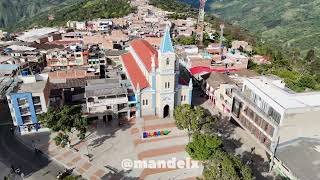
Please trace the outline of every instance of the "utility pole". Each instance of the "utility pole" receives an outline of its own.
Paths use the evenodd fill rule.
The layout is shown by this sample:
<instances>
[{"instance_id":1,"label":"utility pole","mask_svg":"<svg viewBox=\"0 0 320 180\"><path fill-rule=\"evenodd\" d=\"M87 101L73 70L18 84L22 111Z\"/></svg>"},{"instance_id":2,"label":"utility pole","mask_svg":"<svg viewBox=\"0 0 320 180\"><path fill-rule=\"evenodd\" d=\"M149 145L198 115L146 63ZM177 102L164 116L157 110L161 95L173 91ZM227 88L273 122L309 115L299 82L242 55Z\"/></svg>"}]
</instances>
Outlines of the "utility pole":
<instances>
[{"instance_id":1,"label":"utility pole","mask_svg":"<svg viewBox=\"0 0 320 180\"><path fill-rule=\"evenodd\" d=\"M224 35L223 37L224 31L224 24L221 24L220 27L220 45L219 43L220 47L220 51L221 61L224 59L223 56L223 49L224 51L223 43Z\"/></svg>"},{"instance_id":2,"label":"utility pole","mask_svg":"<svg viewBox=\"0 0 320 180\"><path fill-rule=\"evenodd\" d=\"M199 8L199 12L197 26L196 37L196 41L197 41L199 46L203 46L203 40L204 24L205 9L205 5L207 0L199 0L200 4Z\"/></svg>"}]
</instances>

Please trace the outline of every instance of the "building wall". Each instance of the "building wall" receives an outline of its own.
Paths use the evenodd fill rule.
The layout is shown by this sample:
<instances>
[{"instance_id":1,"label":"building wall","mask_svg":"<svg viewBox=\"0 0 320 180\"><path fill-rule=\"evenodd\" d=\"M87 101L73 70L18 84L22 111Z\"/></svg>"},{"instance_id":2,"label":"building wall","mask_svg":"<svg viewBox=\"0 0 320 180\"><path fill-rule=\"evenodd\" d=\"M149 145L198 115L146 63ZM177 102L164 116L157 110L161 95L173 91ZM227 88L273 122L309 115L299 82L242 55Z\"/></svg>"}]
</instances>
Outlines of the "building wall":
<instances>
[{"instance_id":1,"label":"building wall","mask_svg":"<svg viewBox=\"0 0 320 180\"><path fill-rule=\"evenodd\" d=\"M320 109L319 107L317 108L308 109L294 110L290 110L291 112L285 114L284 118L280 126L279 133L279 143L283 143L297 138L302 137L319 138L320 132L320 117Z\"/></svg>"},{"instance_id":2,"label":"building wall","mask_svg":"<svg viewBox=\"0 0 320 180\"><path fill-rule=\"evenodd\" d=\"M267 117L263 115L260 111L258 111L256 106L253 106L249 103L241 99L237 96L233 98L232 109L231 117L236 121L258 142L269 154L273 152L274 150L275 143L277 142L277 138L275 136L277 133L277 127L275 124L271 124ZM239 111L237 111L238 103L239 101L240 103L240 107Z\"/></svg>"},{"instance_id":3,"label":"building wall","mask_svg":"<svg viewBox=\"0 0 320 180\"><path fill-rule=\"evenodd\" d=\"M190 97L190 90L189 86L180 86L182 87L178 89L176 95L176 99L177 105L190 104L190 103L192 99L192 94Z\"/></svg>"},{"instance_id":4,"label":"building wall","mask_svg":"<svg viewBox=\"0 0 320 180\"><path fill-rule=\"evenodd\" d=\"M156 89L157 102L156 106L159 118L164 116L164 110L165 106L169 105L169 116L171 117L173 116L173 112L175 101L175 96L176 82L175 84L176 76L175 71L176 61L176 57L174 53L169 53L163 54L159 53L159 59L158 64L159 66L157 71L156 80L157 84Z\"/></svg>"},{"instance_id":5,"label":"building wall","mask_svg":"<svg viewBox=\"0 0 320 180\"><path fill-rule=\"evenodd\" d=\"M278 103L273 100L267 95L264 93L253 84L247 80L245 79L244 78L243 84L242 93L243 91L245 95L245 89L247 88L249 89L262 99L262 100L266 102L266 104L274 109L283 116L285 109L278 104Z\"/></svg>"},{"instance_id":6,"label":"building wall","mask_svg":"<svg viewBox=\"0 0 320 180\"><path fill-rule=\"evenodd\" d=\"M140 100L141 112L141 116L152 115L153 115L152 102L152 93L149 89L149 91L147 90L145 90L141 92Z\"/></svg>"},{"instance_id":7,"label":"building wall","mask_svg":"<svg viewBox=\"0 0 320 180\"><path fill-rule=\"evenodd\" d=\"M232 95L231 88L235 87L234 86L226 84L221 84L219 88L214 91L214 101L215 105L222 113L226 113L227 114L231 112L232 104Z\"/></svg>"}]
</instances>

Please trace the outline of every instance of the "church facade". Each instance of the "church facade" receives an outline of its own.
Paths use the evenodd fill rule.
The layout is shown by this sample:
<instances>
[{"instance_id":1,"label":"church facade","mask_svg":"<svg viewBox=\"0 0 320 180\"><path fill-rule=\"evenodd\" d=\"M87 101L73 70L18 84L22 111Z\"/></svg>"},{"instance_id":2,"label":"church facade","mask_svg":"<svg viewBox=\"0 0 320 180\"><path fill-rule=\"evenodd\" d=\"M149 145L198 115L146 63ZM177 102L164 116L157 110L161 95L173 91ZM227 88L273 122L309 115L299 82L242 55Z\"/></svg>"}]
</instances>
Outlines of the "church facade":
<instances>
[{"instance_id":1,"label":"church facade","mask_svg":"<svg viewBox=\"0 0 320 180\"><path fill-rule=\"evenodd\" d=\"M129 48L129 52L120 56L120 59L127 76L131 83L131 87L135 95L136 103L136 116L138 117L150 115L156 115L161 118L169 117L173 117L174 106L182 104L191 104L193 85L191 79L183 79L179 74L179 63L177 60L170 35L169 29L167 29L163 37L159 50L157 50L145 40L141 39L137 39L132 41Z\"/></svg>"}]
</instances>

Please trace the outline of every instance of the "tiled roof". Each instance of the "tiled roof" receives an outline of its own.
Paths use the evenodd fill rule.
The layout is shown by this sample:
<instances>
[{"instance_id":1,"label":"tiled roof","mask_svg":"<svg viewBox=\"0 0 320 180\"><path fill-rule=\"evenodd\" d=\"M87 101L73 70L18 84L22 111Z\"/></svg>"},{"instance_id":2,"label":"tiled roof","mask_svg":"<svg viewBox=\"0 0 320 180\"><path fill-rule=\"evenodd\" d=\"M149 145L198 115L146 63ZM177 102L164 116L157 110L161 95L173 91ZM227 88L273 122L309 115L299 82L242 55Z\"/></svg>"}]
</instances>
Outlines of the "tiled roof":
<instances>
[{"instance_id":1,"label":"tiled roof","mask_svg":"<svg viewBox=\"0 0 320 180\"><path fill-rule=\"evenodd\" d=\"M139 67L135 60L131 54L132 53L127 53L120 56L124 65L127 71L127 73L130 78L131 82L135 89L137 89L137 88L138 83L141 90L150 86L146 78Z\"/></svg>"},{"instance_id":2,"label":"tiled roof","mask_svg":"<svg viewBox=\"0 0 320 180\"><path fill-rule=\"evenodd\" d=\"M147 41L140 39L136 39L131 42L131 46L142 61L144 64L146 68L149 72L151 71L151 67L152 61L151 59L154 54L155 56L155 61L156 69L158 66L158 54L157 50L150 45Z\"/></svg>"}]
</instances>

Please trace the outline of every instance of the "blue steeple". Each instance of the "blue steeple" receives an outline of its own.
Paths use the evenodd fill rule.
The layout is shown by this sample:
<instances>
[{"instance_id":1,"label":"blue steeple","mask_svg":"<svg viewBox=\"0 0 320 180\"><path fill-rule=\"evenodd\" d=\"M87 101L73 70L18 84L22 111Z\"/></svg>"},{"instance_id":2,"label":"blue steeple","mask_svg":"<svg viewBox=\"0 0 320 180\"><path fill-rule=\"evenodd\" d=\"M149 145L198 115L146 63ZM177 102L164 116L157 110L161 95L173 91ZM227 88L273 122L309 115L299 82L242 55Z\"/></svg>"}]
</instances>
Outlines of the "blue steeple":
<instances>
[{"instance_id":1,"label":"blue steeple","mask_svg":"<svg viewBox=\"0 0 320 180\"><path fill-rule=\"evenodd\" d=\"M171 38L170 35L170 30L168 26L166 29L161 43L160 50L161 53L173 53L174 51Z\"/></svg>"}]
</instances>

